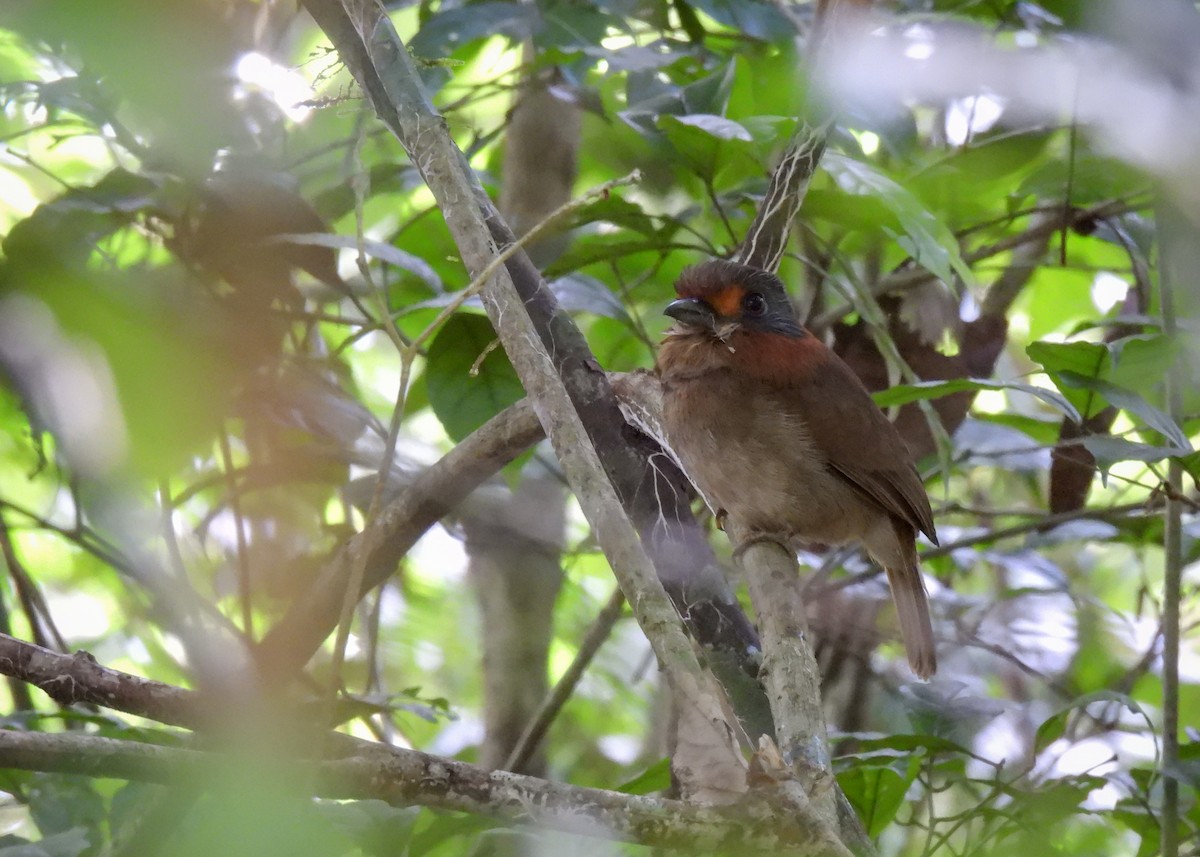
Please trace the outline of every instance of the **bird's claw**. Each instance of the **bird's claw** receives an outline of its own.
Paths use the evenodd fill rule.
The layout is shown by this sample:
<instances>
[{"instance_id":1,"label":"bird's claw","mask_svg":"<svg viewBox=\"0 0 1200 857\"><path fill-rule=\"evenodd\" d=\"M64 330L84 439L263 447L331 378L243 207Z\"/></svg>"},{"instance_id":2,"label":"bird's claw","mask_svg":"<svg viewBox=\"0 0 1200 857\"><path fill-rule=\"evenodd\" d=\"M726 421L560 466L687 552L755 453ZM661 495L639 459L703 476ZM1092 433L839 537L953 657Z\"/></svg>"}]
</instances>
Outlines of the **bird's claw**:
<instances>
[{"instance_id":1,"label":"bird's claw","mask_svg":"<svg viewBox=\"0 0 1200 857\"><path fill-rule=\"evenodd\" d=\"M739 541L733 552L733 559L738 562L744 553L752 547L764 543L778 545L791 554L790 537L786 532L755 532L747 535Z\"/></svg>"}]
</instances>

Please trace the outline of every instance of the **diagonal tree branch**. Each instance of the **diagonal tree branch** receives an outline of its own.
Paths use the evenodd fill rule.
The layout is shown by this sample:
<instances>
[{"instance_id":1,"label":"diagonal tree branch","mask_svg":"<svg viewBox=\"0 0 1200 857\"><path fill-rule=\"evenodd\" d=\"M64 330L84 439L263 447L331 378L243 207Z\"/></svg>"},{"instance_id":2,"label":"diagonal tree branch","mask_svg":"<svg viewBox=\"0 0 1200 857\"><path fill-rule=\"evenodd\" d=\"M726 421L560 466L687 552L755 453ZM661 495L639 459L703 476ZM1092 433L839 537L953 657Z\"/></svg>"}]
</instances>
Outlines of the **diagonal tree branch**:
<instances>
[{"instance_id":1,"label":"diagonal tree branch","mask_svg":"<svg viewBox=\"0 0 1200 857\"><path fill-rule=\"evenodd\" d=\"M257 648L256 660L264 676L280 685L304 666L336 626L355 557L365 557L366 562L359 597L385 581L394 572L399 561L432 525L453 510L477 487L545 436L529 400L525 399L504 410L464 440L410 483L398 498L389 503L369 526L352 538L320 573L313 586L302 594L285 615L264 637Z\"/></svg>"},{"instance_id":2,"label":"diagonal tree branch","mask_svg":"<svg viewBox=\"0 0 1200 857\"><path fill-rule=\"evenodd\" d=\"M685 635L623 504L633 505L646 468L624 438L624 423L609 384L572 321L561 311L524 253L516 253L485 287L482 296L489 316L529 396L582 507L678 700L703 712L715 747L725 746L725 756L740 761L721 708L719 687L702 667ZM435 196L468 271L476 277L497 254L495 236L510 244L511 236L448 133L444 119L434 111L404 47L386 15L374 0L306 0L305 5L327 32L383 121L397 136ZM676 771L688 792L704 793L703 771Z\"/></svg>"}]
</instances>

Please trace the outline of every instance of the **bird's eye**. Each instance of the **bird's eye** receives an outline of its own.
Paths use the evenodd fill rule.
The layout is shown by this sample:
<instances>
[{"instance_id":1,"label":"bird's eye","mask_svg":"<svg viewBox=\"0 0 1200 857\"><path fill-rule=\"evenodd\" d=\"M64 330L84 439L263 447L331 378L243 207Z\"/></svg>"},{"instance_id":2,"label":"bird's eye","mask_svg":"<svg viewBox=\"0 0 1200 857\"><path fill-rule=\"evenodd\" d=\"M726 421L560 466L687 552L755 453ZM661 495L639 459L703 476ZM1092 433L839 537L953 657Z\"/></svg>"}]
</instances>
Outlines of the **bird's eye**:
<instances>
[{"instance_id":1,"label":"bird's eye","mask_svg":"<svg viewBox=\"0 0 1200 857\"><path fill-rule=\"evenodd\" d=\"M743 311L746 316L757 317L764 315L767 309L767 303L763 295L756 292L750 292L743 298L742 305Z\"/></svg>"}]
</instances>

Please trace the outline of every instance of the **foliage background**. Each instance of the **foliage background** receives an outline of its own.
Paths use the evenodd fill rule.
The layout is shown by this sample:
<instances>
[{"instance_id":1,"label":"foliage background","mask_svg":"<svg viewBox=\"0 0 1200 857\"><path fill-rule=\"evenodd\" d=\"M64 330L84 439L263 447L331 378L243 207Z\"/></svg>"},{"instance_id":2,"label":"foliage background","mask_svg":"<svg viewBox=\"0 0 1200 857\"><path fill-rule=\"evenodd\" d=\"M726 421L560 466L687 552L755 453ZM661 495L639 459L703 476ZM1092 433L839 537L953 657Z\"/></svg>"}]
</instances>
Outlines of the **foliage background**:
<instances>
[{"instance_id":1,"label":"foliage background","mask_svg":"<svg viewBox=\"0 0 1200 857\"><path fill-rule=\"evenodd\" d=\"M4 233L0 303L0 541L9 575L0 583L1 631L65 651L84 648L106 665L188 687L241 673L241 660L346 538L369 518L392 423L398 431L385 496L523 393L501 350L473 299L428 336L398 397L402 345L422 335L468 282L442 219L401 148L373 118L311 19L283 2L16 2L0 13L0 226ZM979 375L968 330L991 290L1009 282L1004 331L990 333L993 383L932 391L977 393L954 434L926 438L923 461L943 546L926 557L943 667L933 685L911 684L887 621L885 589L858 557L820 573L810 595L843 785L885 853L1155 853L1159 841L1164 459L1172 456L1193 474L1194 385L1171 417L1162 382L1172 364L1192 370L1188 341L1161 328L1155 176L1115 159L1065 113L1049 122L970 91L955 99L869 110L844 105L781 271L799 305L862 373L902 384L883 406L928 394L902 364L926 379ZM393 17L458 142L490 191L501 197L512 100L524 76L549 78L552 98L575 111L577 191L640 169L642 183L584 206L534 257L607 371L651 367L671 283L687 263L732 251L750 223L773 159L809 100L796 46L811 8L751 1L447 3L394 4ZM337 686L357 703L346 729L435 753L499 765L480 662L519 650L487 623L497 599L477 566L549 557L550 573L535 582L551 599L515 624L547 623L545 667L524 650L492 677L503 688L528 673L560 676L613 588L612 577L545 449L523 457L421 540L386 584L358 605L344 653L332 637L308 667L306 694ZM513 845L469 818L356 804L296 805L240 775L191 810L173 833L182 852L448 854ZM664 787L665 707L646 640L622 619L549 733L542 770L573 783L615 788L650 767L642 788ZM100 853L131 819L150 786L5 770L9 848L29 837L47 854ZM1190 57L1155 51L1156 31L1109 34L1076 3L946 2L899 3L903 25L978 25L999 46L1061 45L1088 33L1189 69ZM81 730L171 740L152 726L93 711L64 711L14 683L9 691L10 730ZM1197 571L1184 568L1181 723L1200 724ZM1053 450L1074 416L1084 421L1104 478L1049 478ZM1184 844L1196 849L1199 735L1187 728L1183 751ZM1194 486L1189 475L1182 543L1186 563L1195 559ZM887 285L920 268L937 278L887 297ZM1146 19L1180 14L1197 31L1190 4L1154 4ZM1191 283L1179 281L1186 332Z\"/></svg>"}]
</instances>

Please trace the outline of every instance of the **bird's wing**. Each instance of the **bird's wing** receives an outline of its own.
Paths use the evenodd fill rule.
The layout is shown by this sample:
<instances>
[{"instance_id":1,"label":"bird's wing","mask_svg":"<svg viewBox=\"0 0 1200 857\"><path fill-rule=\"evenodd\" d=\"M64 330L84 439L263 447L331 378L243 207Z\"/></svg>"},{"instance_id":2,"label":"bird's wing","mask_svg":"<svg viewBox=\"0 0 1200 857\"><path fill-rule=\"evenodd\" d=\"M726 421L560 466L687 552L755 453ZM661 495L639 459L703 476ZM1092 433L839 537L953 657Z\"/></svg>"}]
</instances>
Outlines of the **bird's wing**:
<instances>
[{"instance_id":1,"label":"bird's wing","mask_svg":"<svg viewBox=\"0 0 1200 857\"><path fill-rule=\"evenodd\" d=\"M853 371L836 355L819 345L802 363L803 370L792 375L780 391L783 405L803 420L815 445L827 458L829 467L897 517L910 523L937 544L936 532L926 491L905 444L893 425L876 405Z\"/></svg>"}]
</instances>

